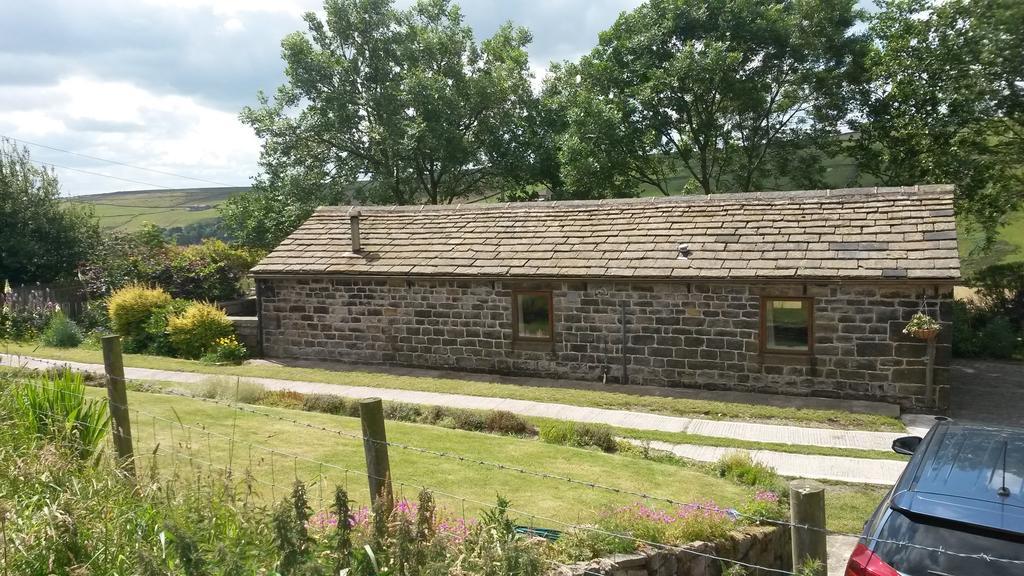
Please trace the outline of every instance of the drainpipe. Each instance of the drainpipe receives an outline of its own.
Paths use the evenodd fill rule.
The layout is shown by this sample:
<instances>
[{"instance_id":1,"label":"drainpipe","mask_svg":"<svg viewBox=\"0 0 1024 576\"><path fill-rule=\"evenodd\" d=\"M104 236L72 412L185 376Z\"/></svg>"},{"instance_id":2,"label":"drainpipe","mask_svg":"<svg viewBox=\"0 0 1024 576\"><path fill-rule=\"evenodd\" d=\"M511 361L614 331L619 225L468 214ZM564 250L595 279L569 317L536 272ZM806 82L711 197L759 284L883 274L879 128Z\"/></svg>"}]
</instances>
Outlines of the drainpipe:
<instances>
[{"instance_id":1,"label":"drainpipe","mask_svg":"<svg viewBox=\"0 0 1024 576\"><path fill-rule=\"evenodd\" d=\"M622 300L621 305L622 344L621 346L622 354L622 384L628 384L629 382L627 368L628 359L626 351L627 341L626 310L627 305L626 300Z\"/></svg>"},{"instance_id":2,"label":"drainpipe","mask_svg":"<svg viewBox=\"0 0 1024 576\"><path fill-rule=\"evenodd\" d=\"M256 352L259 357L263 357L263 320L262 297L262 291L261 289L263 281L257 278L255 280L256 314L257 320L256 324L257 332L257 340L256 338L257 348Z\"/></svg>"}]
</instances>

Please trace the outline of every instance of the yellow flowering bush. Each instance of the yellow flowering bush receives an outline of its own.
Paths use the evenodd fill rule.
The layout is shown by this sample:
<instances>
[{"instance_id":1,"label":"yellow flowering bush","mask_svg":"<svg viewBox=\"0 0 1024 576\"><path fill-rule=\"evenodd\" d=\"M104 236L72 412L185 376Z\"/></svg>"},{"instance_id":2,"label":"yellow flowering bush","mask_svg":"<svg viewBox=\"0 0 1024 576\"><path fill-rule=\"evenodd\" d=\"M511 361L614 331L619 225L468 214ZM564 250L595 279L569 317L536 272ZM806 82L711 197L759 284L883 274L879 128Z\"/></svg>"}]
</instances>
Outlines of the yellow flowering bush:
<instances>
[{"instance_id":1,"label":"yellow flowering bush","mask_svg":"<svg viewBox=\"0 0 1024 576\"><path fill-rule=\"evenodd\" d=\"M170 295L162 289L150 287L138 284L131 284L114 292L110 297L108 303L108 311L113 331L117 334L127 339L126 346L129 350L136 351L135 348L145 348L147 334L144 326L158 310L170 304L172 299Z\"/></svg>"},{"instance_id":2,"label":"yellow flowering bush","mask_svg":"<svg viewBox=\"0 0 1024 576\"><path fill-rule=\"evenodd\" d=\"M239 364L243 362L247 356L247 350L245 346L237 340L235 335L215 339L212 349L201 358L205 362L213 364Z\"/></svg>"},{"instance_id":3,"label":"yellow flowering bush","mask_svg":"<svg viewBox=\"0 0 1024 576\"><path fill-rule=\"evenodd\" d=\"M211 304L203 302L194 302L181 313L169 317L167 323L167 332L169 341L177 354L186 358L198 359L215 350L218 339L234 338L234 326L223 310Z\"/></svg>"}]
</instances>

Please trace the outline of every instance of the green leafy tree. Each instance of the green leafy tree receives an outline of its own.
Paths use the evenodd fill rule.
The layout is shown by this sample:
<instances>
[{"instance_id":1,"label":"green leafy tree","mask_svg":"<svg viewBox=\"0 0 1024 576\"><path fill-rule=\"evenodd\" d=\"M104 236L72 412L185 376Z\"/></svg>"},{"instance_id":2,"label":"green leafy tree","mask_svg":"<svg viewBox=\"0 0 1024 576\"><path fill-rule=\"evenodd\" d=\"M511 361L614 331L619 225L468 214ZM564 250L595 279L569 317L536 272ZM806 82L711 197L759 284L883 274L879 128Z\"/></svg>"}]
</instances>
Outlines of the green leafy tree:
<instances>
[{"instance_id":1,"label":"green leafy tree","mask_svg":"<svg viewBox=\"0 0 1024 576\"><path fill-rule=\"evenodd\" d=\"M227 227L242 243L270 248L319 205L347 202L442 204L526 185L521 178L529 112L534 106L526 48L532 37L525 29L506 24L491 37L477 44L459 9L445 0L420 0L408 9L397 9L390 0L326 0L323 18L311 13L305 16L308 31L287 36L282 43L287 79L272 100L261 94L259 106L243 110L241 117L265 141L261 159L262 173L251 192L230 200L223 212Z\"/></svg>"},{"instance_id":2,"label":"green leafy tree","mask_svg":"<svg viewBox=\"0 0 1024 576\"><path fill-rule=\"evenodd\" d=\"M65 201L61 198L59 181L52 171L34 164L27 149L19 147L11 140L0 138L0 278L13 283L60 281L73 278L79 264L84 261L99 239L98 223L90 209Z\"/></svg>"},{"instance_id":3,"label":"green leafy tree","mask_svg":"<svg viewBox=\"0 0 1024 576\"><path fill-rule=\"evenodd\" d=\"M868 58L868 80L860 97L861 112L851 125L860 134L849 146L861 169L885 185L910 185L926 182L956 183L958 209L986 227L990 239L1002 216L1024 199L1024 182L1020 165L1024 152L1024 20L1024 4L1018 0L882 0L869 28L875 42Z\"/></svg>"},{"instance_id":4,"label":"green leafy tree","mask_svg":"<svg viewBox=\"0 0 1024 576\"><path fill-rule=\"evenodd\" d=\"M690 189L706 193L745 191L772 186L814 183L820 174L793 158L802 154L819 161L818 143L836 130L849 109L852 82L859 77L866 38L851 31L858 17L852 0L651 0L633 11L622 15L610 29L601 34L599 45L576 65L567 65L555 74L570 126L560 140L560 155L567 187L580 189L583 196L594 195L602 182L611 183L610 194L627 194L640 183L669 195L672 175L682 169L691 179Z\"/></svg>"}]
</instances>

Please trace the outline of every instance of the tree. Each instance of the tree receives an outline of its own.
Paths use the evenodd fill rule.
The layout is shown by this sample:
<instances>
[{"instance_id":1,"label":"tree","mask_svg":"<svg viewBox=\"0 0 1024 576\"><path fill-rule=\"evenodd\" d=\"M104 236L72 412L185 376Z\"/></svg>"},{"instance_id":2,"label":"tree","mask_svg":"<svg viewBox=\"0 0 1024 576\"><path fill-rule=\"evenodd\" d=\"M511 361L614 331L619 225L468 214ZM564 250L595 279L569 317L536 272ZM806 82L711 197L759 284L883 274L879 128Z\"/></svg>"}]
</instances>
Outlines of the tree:
<instances>
[{"instance_id":1,"label":"tree","mask_svg":"<svg viewBox=\"0 0 1024 576\"><path fill-rule=\"evenodd\" d=\"M99 224L90 209L61 199L58 179L52 171L34 164L27 148L20 148L11 140L0 138L0 278L12 283L51 282L73 278L79 264L84 261L99 239Z\"/></svg>"},{"instance_id":2,"label":"tree","mask_svg":"<svg viewBox=\"0 0 1024 576\"><path fill-rule=\"evenodd\" d=\"M458 8L445 0L420 0L407 10L396 9L390 0L326 0L324 20L312 13L305 15L308 32L288 35L282 43L288 83L279 88L273 102L261 94L259 107L245 109L241 116L264 140L261 164L263 172L252 191L229 202L224 214L229 230L242 241L265 247L275 244L318 204L350 202L442 204L520 185L516 170L527 133L525 121L534 102L525 47L532 40L527 30L507 24L478 45Z\"/></svg>"},{"instance_id":3,"label":"tree","mask_svg":"<svg viewBox=\"0 0 1024 576\"><path fill-rule=\"evenodd\" d=\"M577 65L567 65L560 79L571 125L559 144L567 185L591 189L594 182L611 181L615 192L624 192L640 182L669 195L670 178L678 168L690 175L694 188L705 193L752 190L778 183L813 182L818 175L793 158L801 154L817 154L817 145L825 136L834 134L840 121L846 116L851 97L849 86L860 75L865 38L850 31L857 18L853 0L651 0L630 13L623 14L610 29L601 34L599 45Z\"/></svg>"},{"instance_id":4,"label":"tree","mask_svg":"<svg viewBox=\"0 0 1024 576\"><path fill-rule=\"evenodd\" d=\"M1024 152L1024 56L1024 4L1016 0L883 0L869 27L874 43L868 59L868 80L860 97L860 113L851 124L860 136L851 142L850 151L862 170L886 185L910 185L926 182L956 183L958 210L985 226L990 240L1002 216L1024 199L1024 182L1020 165Z\"/></svg>"}]
</instances>

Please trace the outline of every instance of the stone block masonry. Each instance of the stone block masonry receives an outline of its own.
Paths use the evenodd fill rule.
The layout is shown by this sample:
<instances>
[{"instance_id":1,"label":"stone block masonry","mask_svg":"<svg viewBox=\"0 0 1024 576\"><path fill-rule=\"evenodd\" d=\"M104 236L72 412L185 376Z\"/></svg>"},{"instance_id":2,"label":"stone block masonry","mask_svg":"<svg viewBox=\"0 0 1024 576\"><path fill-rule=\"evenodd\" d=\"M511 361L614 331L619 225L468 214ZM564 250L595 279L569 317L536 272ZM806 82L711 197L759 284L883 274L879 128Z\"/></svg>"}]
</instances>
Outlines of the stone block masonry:
<instances>
[{"instance_id":1,"label":"stone block masonry","mask_svg":"<svg viewBox=\"0 0 1024 576\"><path fill-rule=\"evenodd\" d=\"M383 364L659 386L716 389L895 402L907 408L924 408L926 344L901 332L915 312L924 309L943 324L937 348L935 382L941 403L948 400L948 367L951 355L952 285L878 281L871 283L711 283L660 281L565 280L543 281L293 277L258 279L263 349L265 356ZM813 309L813 354L782 354L761 352L761 298L766 296L811 298ZM551 291L553 336L549 343L513 339L513 294L515 290Z\"/></svg>"},{"instance_id":2,"label":"stone block masonry","mask_svg":"<svg viewBox=\"0 0 1024 576\"><path fill-rule=\"evenodd\" d=\"M709 554L775 570L792 570L790 529L775 527L750 527L740 531L734 532L717 542L694 542L674 550L661 550L651 549L632 554L622 554L557 569L555 573L561 576L722 576L735 565L703 556ZM752 570L745 573L758 574Z\"/></svg>"}]
</instances>

